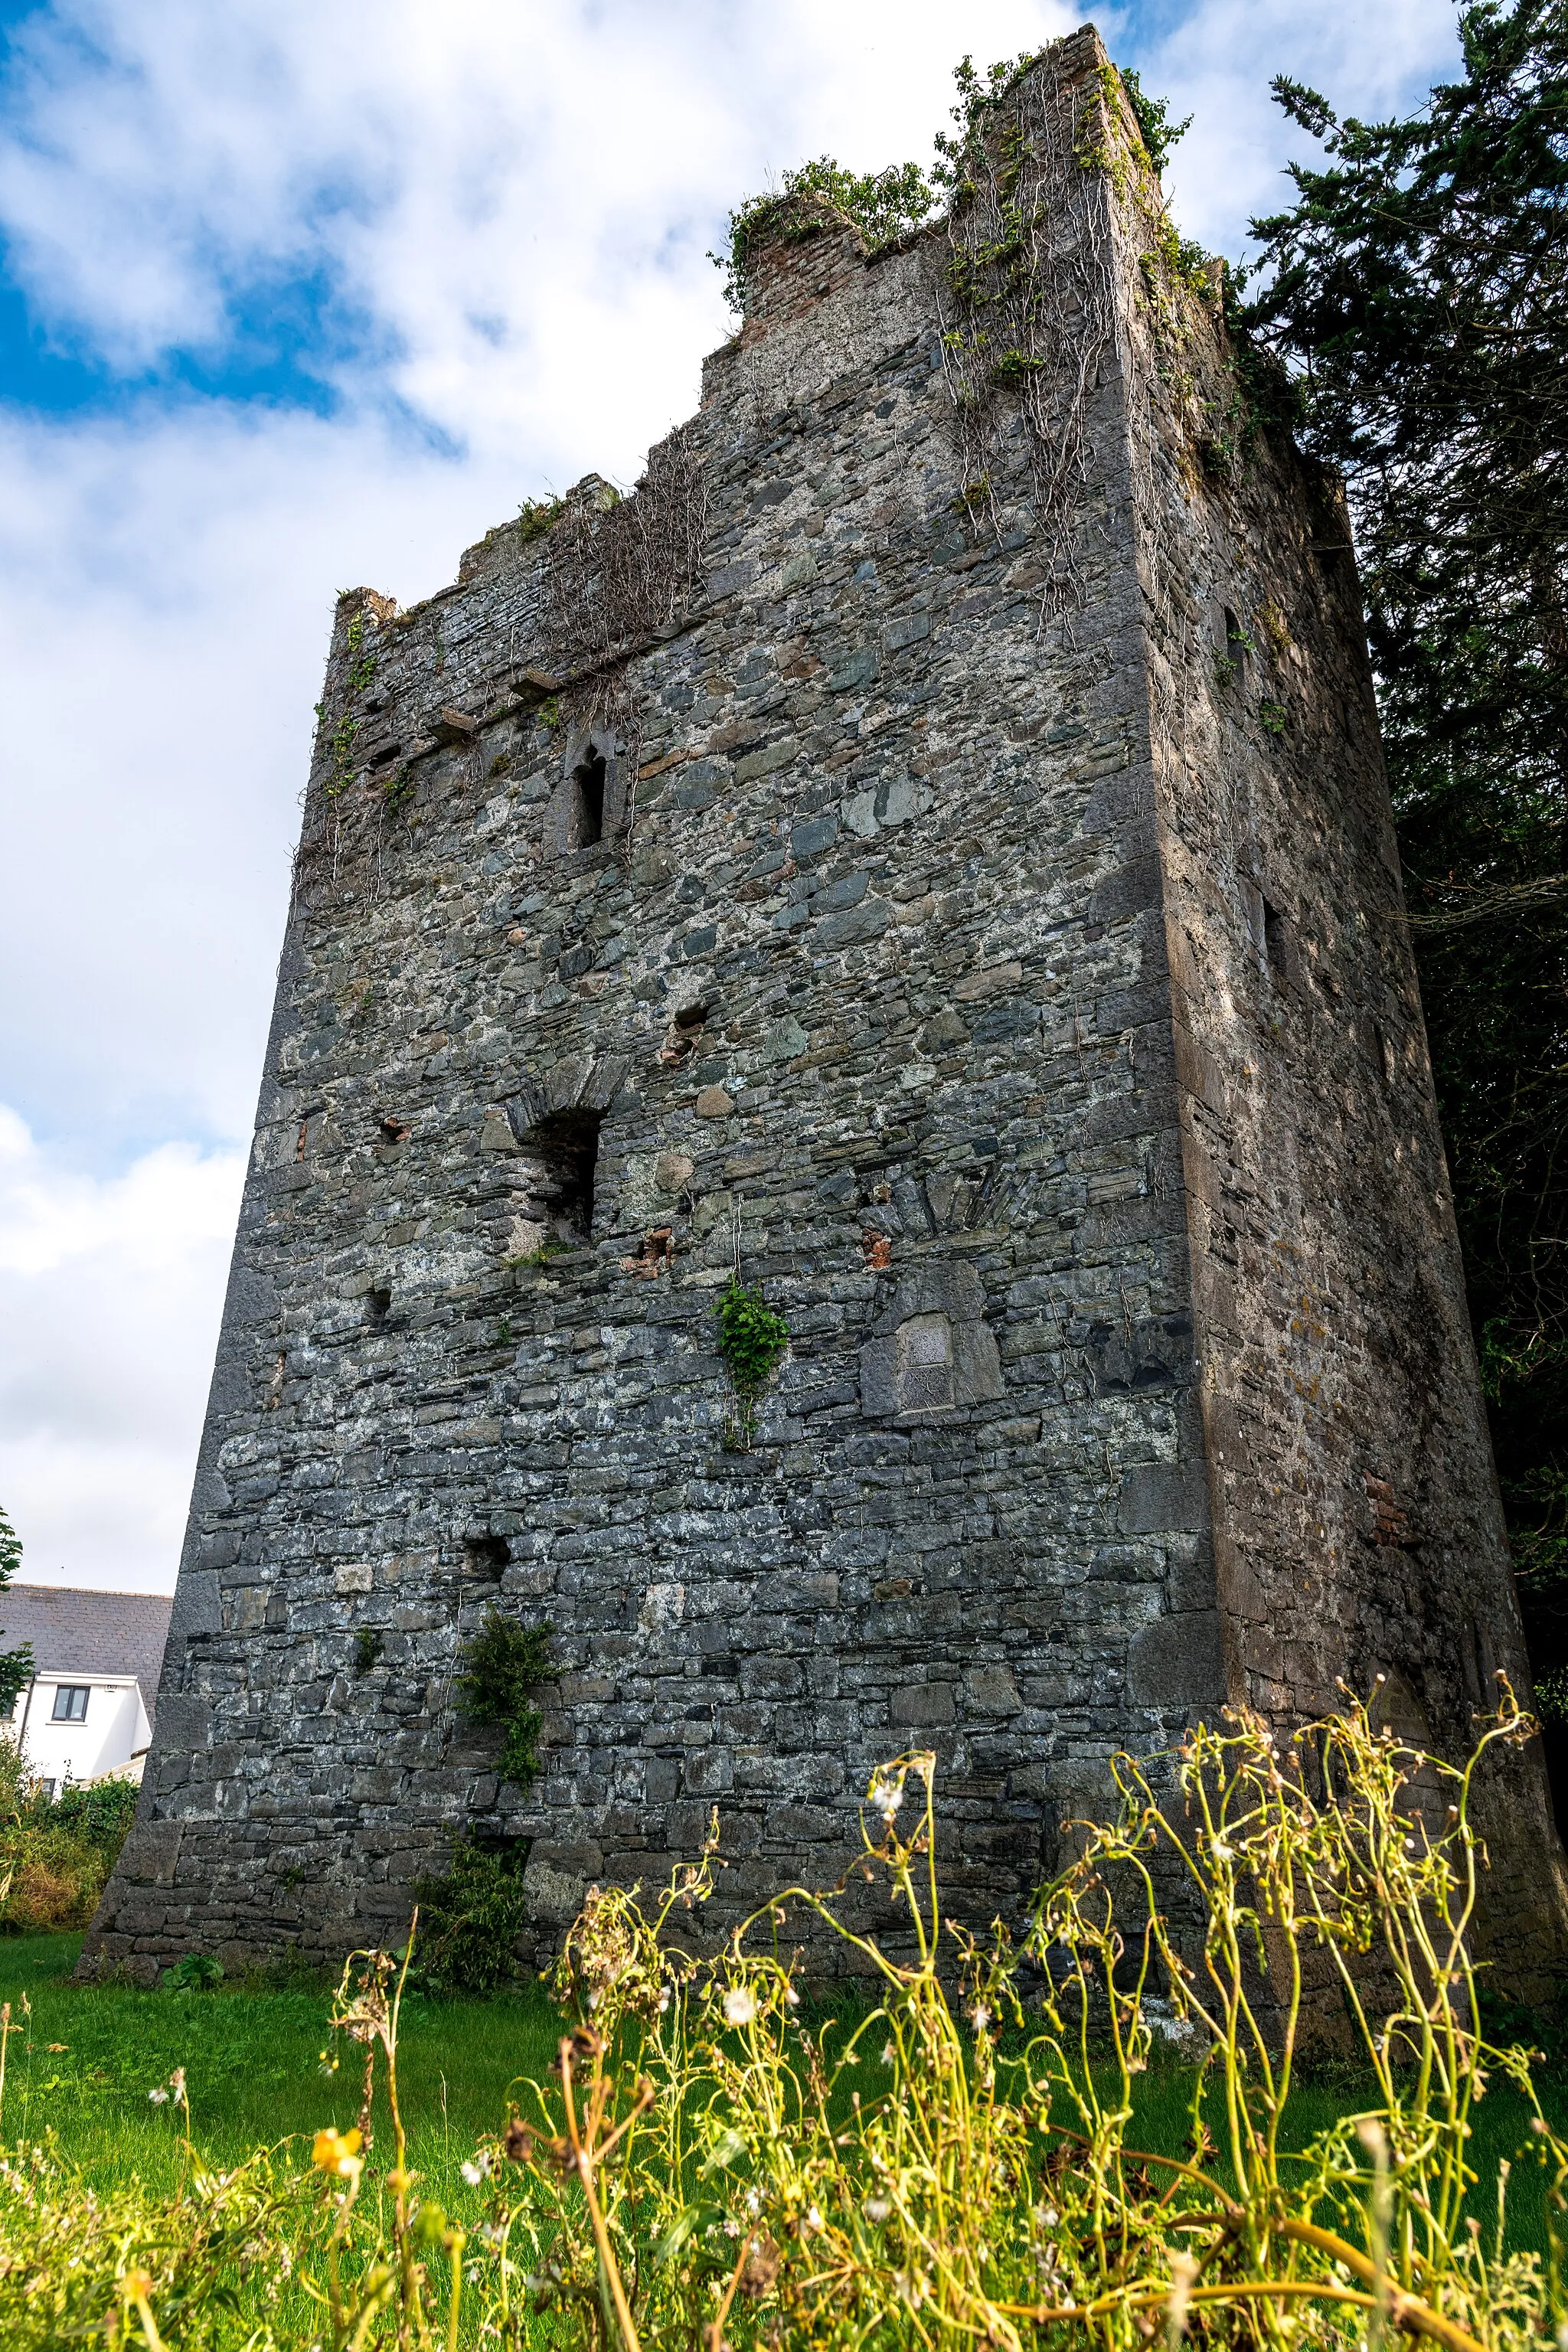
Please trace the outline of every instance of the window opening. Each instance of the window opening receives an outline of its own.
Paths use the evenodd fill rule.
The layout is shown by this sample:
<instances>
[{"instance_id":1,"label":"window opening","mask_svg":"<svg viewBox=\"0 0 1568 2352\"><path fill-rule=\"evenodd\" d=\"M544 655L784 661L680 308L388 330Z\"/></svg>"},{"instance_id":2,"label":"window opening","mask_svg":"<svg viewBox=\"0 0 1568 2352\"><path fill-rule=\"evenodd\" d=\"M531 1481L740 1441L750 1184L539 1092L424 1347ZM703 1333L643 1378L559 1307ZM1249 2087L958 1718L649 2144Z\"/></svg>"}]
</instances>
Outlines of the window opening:
<instances>
[{"instance_id":1,"label":"window opening","mask_svg":"<svg viewBox=\"0 0 1568 2352\"><path fill-rule=\"evenodd\" d=\"M504 1538L492 1534L484 1534L465 1538L465 1566L470 1575L493 1580L500 1580L510 1563L510 1547Z\"/></svg>"},{"instance_id":2,"label":"window opening","mask_svg":"<svg viewBox=\"0 0 1568 2352\"><path fill-rule=\"evenodd\" d=\"M574 802L571 846L576 848L590 846L603 840L606 772L605 755L592 748L584 760L574 768L573 775Z\"/></svg>"},{"instance_id":3,"label":"window opening","mask_svg":"<svg viewBox=\"0 0 1568 2352\"><path fill-rule=\"evenodd\" d=\"M1267 902L1259 887L1250 876L1243 875L1240 878L1241 894L1248 937L1260 965L1267 961L1266 913Z\"/></svg>"},{"instance_id":4,"label":"window opening","mask_svg":"<svg viewBox=\"0 0 1568 2352\"><path fill-rule=\"evenodd\" d=\"M1263 904L1264 940L1267 961L1272 971L1281 979L1289 978L1289 931L1286 917L1265 898Z\"/></svg>"},{"instance_id":5,"label":"window opening","mask_svg":"<svg viewBox=\"0 0 1568 2352\"><path fill-rule=\"evenodd\" d=\"M1229 606L1223 609L1224 641L1221 656L1236 679L1240 680L1244 674L1245 656L1251 647L1247 634L1237 614Z\"/></svg>"},{"instance_id":6,"label":"window opening","mask_svg":"<svg viewBox=\"0 0 1568 2352\"><path fill-rule=\"evenodd\" d=\"M526 1209L518 1203L518 1214L545 1226L564 1240L586 1240L592 1233L596 1164L602 1113L579 1108L549 1115L530 1129L521 1140L522 1162L513 1181L529 1194Z\"/></svg>"},{"instance_id":7,"label":"window opening","mask_svg":"<svg viewBox=\"0 0 1568 2352\"><path fill-rule=\"evenodd\" d=\"M374 1322L384 1322L389 1314L392 1299L392 1293L389 1287L377 1287L369 1292L367 1302L370 1318Z\"/></svg>"},{"instance_id":8,"label":"window opening","mask_svg":"<svg viewBox=\"0 0 1568 2352\"><path fill-rule=\"evenodd\" d=\"M680 1009L674 1014L659 1059L665 1065L677 1065L687 1059L699 1047L709 1008L700 1003Z\"/></svg>"},{"instance_id":9,"label":"window opening","mask_svg":"<svg viewBox=\"0 0 1568 2352\"><path fill-rule=\"evenodd\" d=\"M56 1688L51 1718L56 1721L81 1722L86 1718L90 1685L60 1685Z\"/></svg>"}]
</instances>

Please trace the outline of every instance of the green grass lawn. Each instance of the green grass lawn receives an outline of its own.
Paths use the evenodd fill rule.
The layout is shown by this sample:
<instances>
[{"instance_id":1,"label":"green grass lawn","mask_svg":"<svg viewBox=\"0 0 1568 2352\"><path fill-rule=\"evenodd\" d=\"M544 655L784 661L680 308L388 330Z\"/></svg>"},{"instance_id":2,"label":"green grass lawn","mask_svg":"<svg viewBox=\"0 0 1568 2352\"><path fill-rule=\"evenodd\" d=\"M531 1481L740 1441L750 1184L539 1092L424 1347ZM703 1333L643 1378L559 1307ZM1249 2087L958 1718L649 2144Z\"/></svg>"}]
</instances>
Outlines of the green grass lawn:
<instances>
[{"instance_id":1,"label":"green grass lawn","mask_svg":"<svg viewBox=\"0 0 1568 2352\"><path fill-rule=\"evenodd\" d=\"M78 1986L68 1981L79 1935L0 1937L0 2000L10 2000L15 2027L25 1994L31 2014L10 2037L0 2138L12 2143L50 2135L89 2185L106 2187L136 2174L149 2186L174 2189L181 2176L183 2124L174 2102L156 2105L148 2096L183 2065L189 2089L192 2136L208 2165L226 2169L258 2147L302 2137L296 2160L308 2159L310 2136L326 2124L347 2129L359 2114L360 2053L343 2041L336 2074L322 2073L321 2052L330 2045L328 1985L274 1990L226 1986L192 1994ZM542 1988L531 1981L495 2000L408 1999L399 2056L404 2111L420 2187L458 2217L479 2216L483 2200L458 2171L480 2137L504 2126L516 2077L547 2074L559 2035L557 2014ZM1514 2091L1497 2084L1477 2112L1472 2153L1482 2185L1477 2209L1489 2229L1498 2162L1529 2147L1528 2108ZM1131 2144L1178 2155L1186 2135L1191 2074L1167 2064L1139 2077ZM1280 2144L1300 2147L1342 2113L1373 2103L1372 2081L1339 2073L1305 2076L1292 2095ZM1510 2240L1544 2247L1544 2179L1533 2161L1516 2166L1509 2189ZM1559 2128L1568 2126L1568 2075L1544 2077L1542 2102ZM377 2102L378 2158L391 2157L384 2103ZM881 2071L868 2050L861 2084L874 2095ZM846 1993L843 2015L861 2014L863 1996ZM1211 2101L1208 2120L1223 2142L1222 2115Z\"/></svg>"},{"instance_id":2,"label":"green grass lawn","mask_svg":"<svg viewBox=\"0 0 1568 2352\"><path fill-rule=\"evenodd\" d=\"M0 1937L0 2000L10 2000L15 2027L25 1994L32 2014L10 2038L0 2137L12 2143L53 2133L60 2149L94 2186L132 2176L174 2189L182 2171L184 2123L173 2101L157 2105L148 2096L183 2065L191 2107L191 2136L209 2165L225 2169L256 2147L306 2135L299 2160L309 2161L309 2136L328 2124L347 2129L359 2115L362 2053L343 2039L336 2074L322 2073L321 2052L329 2046L330 1988L251 1990L224 1987L192 1994L75 1985L66 1980L81 1945L79 1934ZM455 2211L480 2205L457 2172L480 2136L505 2125L508 2085L516 2075L546 2074L560 2030L543 1990L531 1983L496 2000L407 1999L399 2056L401 2097L415 2164L426 2189ZM376 2132L384 2132L384 2103L377 2102Z\"/></svg>"}]
</instances>

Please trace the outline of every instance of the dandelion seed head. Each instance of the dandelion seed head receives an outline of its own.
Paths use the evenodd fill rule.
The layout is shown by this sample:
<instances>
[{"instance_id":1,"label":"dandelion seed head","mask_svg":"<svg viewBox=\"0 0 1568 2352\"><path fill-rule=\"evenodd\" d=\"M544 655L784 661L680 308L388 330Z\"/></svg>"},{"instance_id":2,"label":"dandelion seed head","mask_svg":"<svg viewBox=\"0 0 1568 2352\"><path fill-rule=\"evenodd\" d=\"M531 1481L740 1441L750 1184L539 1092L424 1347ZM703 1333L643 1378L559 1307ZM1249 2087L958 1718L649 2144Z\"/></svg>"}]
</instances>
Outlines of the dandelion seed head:
<instances>
[{"instance_id":1,"label":"dandelion seed head","mask_svg":"<svg viewBox=\"0 0 1568 2352\"><path fill-rule=\"evenodd\" d=\"M751 2022L756 2015L756 2002L751 1991L743 1987L733 1987L723 1996L722 2010L726 2022L733 2027L742 2027Z\"/></svg>"}]
</instances>

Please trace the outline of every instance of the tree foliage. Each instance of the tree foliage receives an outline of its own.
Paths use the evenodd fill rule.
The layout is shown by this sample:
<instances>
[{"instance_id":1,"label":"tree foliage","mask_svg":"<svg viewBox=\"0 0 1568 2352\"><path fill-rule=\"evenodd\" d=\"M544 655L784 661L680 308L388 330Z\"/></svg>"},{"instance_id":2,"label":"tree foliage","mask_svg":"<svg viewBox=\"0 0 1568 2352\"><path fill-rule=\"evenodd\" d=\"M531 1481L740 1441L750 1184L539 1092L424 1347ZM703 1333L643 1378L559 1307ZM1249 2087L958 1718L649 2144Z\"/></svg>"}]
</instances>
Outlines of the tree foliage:
<instances>
[{"instance_id":1,"label":"tree foliage","mask_svg":"<svg viewBox=\"0 0 1568 2352\"><path fill-rule=\"evenodd\" d=\"M0 1717L10 1716L18 1696L34 1675L35 1663L30 1644L24 1643L0 1654ZM23 1547L4 1508L0 1508L0 1593L9 1588L21 1563Z\"/></svg>"},{"instance_id":2,"label":"tree foliage","mask_svg":"<svg viewBox=\"0 0 1568 2352\"><path fill-rule=\"evenodd\" d=\"M422 1979L437 1989L478 1993L491 1992L518 1975L516 1945L528 1912L520 1856L516 1850L492 1851L469 1839L456 1845L447 1876L417 1880L413 1890L421 1916L414 1958Z\"/></svg>"},{"instance_id":3,"label":"tree foliage","mask_svg":"<svg viewBox=\"0 0 1568 2352\"><path fill-rule=\"evenodd\" d=\"M1292 166L1296 202L1254 226L1272 278L1245 317L1296 374L1307 442L1344 473L1354 519L1415 939L1496 1448L1538 1671L1568 1692L1568 1196L1559 1166L1568 1137L1568 12L1559 0L1487 1L1461 11L1464 72L1410 120L1373 123L1339 118L1318 93L1281 78L1278 101L1327 152L1321 166Z\"/></svg>"}]
</instances>

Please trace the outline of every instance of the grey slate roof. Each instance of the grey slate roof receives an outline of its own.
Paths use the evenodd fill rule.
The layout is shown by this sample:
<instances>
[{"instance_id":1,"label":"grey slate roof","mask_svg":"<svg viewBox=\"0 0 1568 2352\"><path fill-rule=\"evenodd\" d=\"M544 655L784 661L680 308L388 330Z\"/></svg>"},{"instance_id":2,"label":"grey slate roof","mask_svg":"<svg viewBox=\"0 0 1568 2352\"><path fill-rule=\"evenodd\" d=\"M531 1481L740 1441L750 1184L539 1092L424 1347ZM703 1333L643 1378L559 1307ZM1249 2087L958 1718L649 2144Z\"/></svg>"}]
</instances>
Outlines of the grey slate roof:
<instances>
[{"instance_id":1,"label":"grey slate roof","mask_svg":"<svg viewBox=\"0 0 1568 2352\"><path fill-rule=\"evenodd\" d=\"M19 1582L0 1594L0 1649L30 1643L38 1673L71 1675L135 1675L149 1714L152 1717L173 1604L172 1596L60 1588Z\"/></svg>"}]
</instances>

